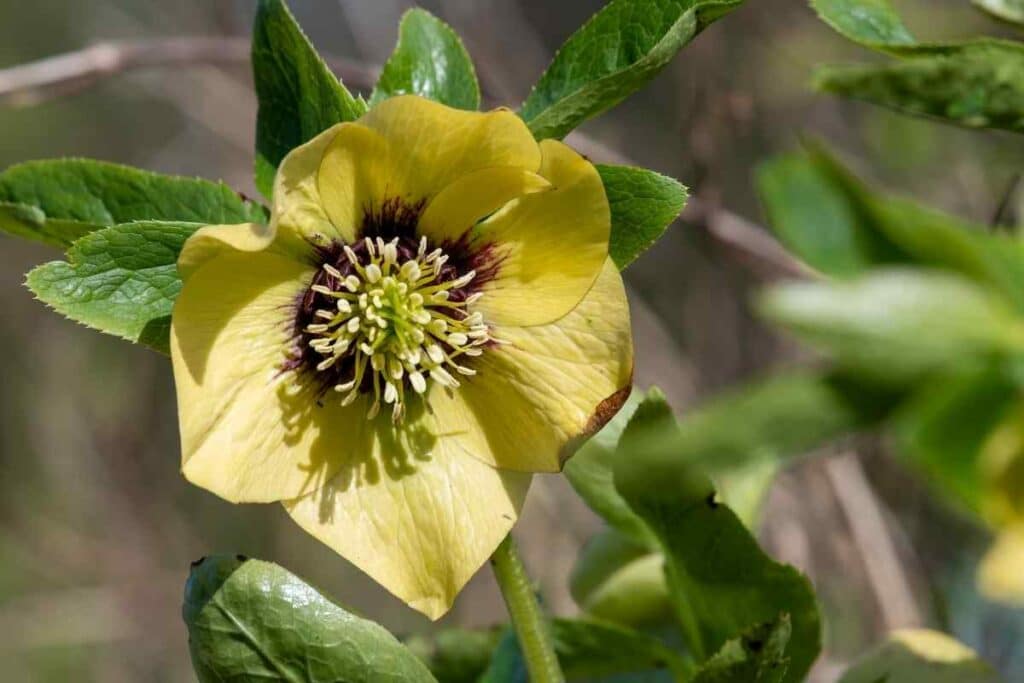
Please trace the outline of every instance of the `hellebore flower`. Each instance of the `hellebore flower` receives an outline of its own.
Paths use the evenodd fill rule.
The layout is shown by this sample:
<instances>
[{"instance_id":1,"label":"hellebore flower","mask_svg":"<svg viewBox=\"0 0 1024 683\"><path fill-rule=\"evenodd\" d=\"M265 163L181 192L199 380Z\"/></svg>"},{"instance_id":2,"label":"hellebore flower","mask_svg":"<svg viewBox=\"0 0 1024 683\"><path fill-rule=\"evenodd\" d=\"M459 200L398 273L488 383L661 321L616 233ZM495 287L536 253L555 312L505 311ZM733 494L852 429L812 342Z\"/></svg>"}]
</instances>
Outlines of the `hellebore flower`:
<instances>
[{"instance_id":1,"label":"hellebore flower","mask_svg":"<svg viewBox=\"0 0 1024 683\"><path fill-rule=\"evenodd\" d=\"M385 100L356 122L338 124L287 155L278 169L270 227L247 224L203 227L188 240L177 264L185 284L173 312L171 347L178 397L184 474L190 481L232 502L282 502L295 521L414 608L435 619L447 611L458 591L494 550L516 519L533 472L557 472L577 444L605 424L629 394L633 347L622 279L608 256L610 213L601 180L593 165L561 142L536 142L522 121L510 111L466 112L410 95Z\"/></svg>"}]
</instances>

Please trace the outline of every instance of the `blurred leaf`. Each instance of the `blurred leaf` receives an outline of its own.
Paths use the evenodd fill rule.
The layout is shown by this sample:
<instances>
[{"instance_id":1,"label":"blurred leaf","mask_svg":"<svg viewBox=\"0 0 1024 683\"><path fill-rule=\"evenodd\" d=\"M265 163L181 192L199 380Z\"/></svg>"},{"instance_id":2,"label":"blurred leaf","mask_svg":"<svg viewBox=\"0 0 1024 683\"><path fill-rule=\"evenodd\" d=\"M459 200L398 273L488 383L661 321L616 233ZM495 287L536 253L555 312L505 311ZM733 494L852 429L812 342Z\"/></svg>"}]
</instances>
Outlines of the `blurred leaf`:
<instances>
[{"instance_id":1,"label":"blurred leaf","mask_svg":"<svg viewBox=\"0 0 1024 683\"><path fill-rule=\"evenodd\" d=\"M266 211L257 204L249 202L225 185L200 179L162 175L115 164L85 159L59 159L27 162L10 167L0 174L0 231L64 248L80 237L101 227L136 221L166 221L223 224L266 221Z\"/></svg>"},{"instance_id":2,"label":"blurred leaf","mask_svg":"<svg viewBox=\"0 0 1024 683\"><path fill-rule=\"evenodd\" d=\"M38 298L58 312L86 326L148 346L163 353L168 353L170 318L174 302L181 288L176 262L184 242L201 224L146 221L119 225L95 231L77 240L67 252L67 261L53 261L37 267L28 274L27 285Z\"/></svg>"},{"instance_id":3,"label":"blurred leaf","mask_svg":"<svg viewBox=\"0 0 1024 683\"><path fill-rule=\"evenodd\" d=\"M591 616L627 625L659 623L672 614L663 568L664 560L660 554L640 545L613 529L608 529L589 540L580 553L570 576L570 592L582 610Z\"/></svg>"},{"instance_id":4,"label":"blurred leaf","mask_svg":"<svg viewBox=\"0 0 1024 683\"><path fill-rule=\"evenodd\" d=\"M976 6L997 18L1015 24L1024 25L1024 0L972 0Z\"/></svg>"},{"instance_id":5,"label":"blurred leaf","mask_svg":"<svg viewBox=\"0 0 1024 683\"><path fill-rule=\"evenodd\" d=\"M924 384L917 389L914 396L897 414L892 423L897 443L896 452L908 458L946 493L976 512L980 512L984 496L982 474L979 466L983 448L993 431L1006 417L1020 399L1021 389L1005 369L998 366L985 366L978 368L969 368Z\"/></svg>"},{"instance_id":6,"label":"blurred leaf","mask_svg":"<svg viewBox=\"0 0 1024 683\"><path fill-rule=\"evenodd\" d=\"M416 94L459 109L476 110L480 105L480 92L472 61L458 35L446 24L424 9L409 9L402 17L399 29L399 38L394 51L385 64L370 100L371 106L389 97L404 94Z\"/></svg>"},{"instance_id":7,"label":"blurred leaf","mask_svg":"<svg viewBox=\"0 0 1024 683\"><path fill-rule=\"evenodd\" d=\"M847 671L839 683L998 683L1002 680L989 665L980 659L974 651L950 637L941 633L922 629L895 631L888 641L867 655Z\"/></svg>"},{"instance_id":8,"label":"blurred leaf","mask_svg":"<svg viewBox=\"0 0 1024 683\"><path fill-rule=\"evenodd\" d=\"M773 230L787 246L812 266L829 275L844 277L862 273L879 264L905 263L938 267L956 272L998 288L1010 298L1018 308L1024 309L1024 244L1012 237L987 232L985 228L903 199L874 193L820 145L811 144L803 154L783 157L762 167L758 176L760 190Z\"/></svg>"},{"instance_id":9,"label":"blurred leaf","mask_svg":"<svg viewBox=\"0 0 1024 683\"><path fill-rule=\"evenodd\" d=\"M741 637L729 641L713 656L702 665L691 683L779 683L785 680L788 664L786 653L791 634L790 618L784 615L773 622L757 626Z\"/></svg>"},{"instance_id":10,"label":"blurred leaf","mask_svg":"<svg viewBox=\"0 0 1024 683\"><path fill-rule=\"evenodd\" d=\"M654 533L664 553L669 588L689 649L700 662L732 640L762 624L773 622L785 613L791 619L793 636L785 653L791 663L785 681L802 681L820 650L820 624L815 597L809 582L794 568L774 562L762 551L751 534L729 508L718 501L712 482L688 461L685 449L652 449L647 447L659 432L672 428L671 412L661 397L649 395L637 411L620 444L620 456L615 459L614 482L621 495ZM735 425L743 424L743 415L733 415Z\"/></svg>"},{"instance_id":11,"label":"blurred leaf","mask_svg":"<svg viewBox=\"0 0 1024 683\"><path fill-rule=\"evenodd\" d=\"M502 637L502 630L498 628L478 631L457 628L442 631L432 638L416 637L406 641L406 646L418 657L423 660L439 683L475 683L487 669L493 654Z\"/></svg>"},{"instance_id":12,"label":"blurred leaf","mask_svg":"<svg viewBox=\"0 0 1024 683\"><path fill-rule=\"evenodd\" d=\"M332 603L303 581L276 565L262 561L225 557L209 557L194 565L185 588L183 615L189 634L189 648L200 683L249 680L314 683L342 681L349 683L375 683L383 681L430 682L435 680L423 663L381 626L353 615Z\"/></svg>"},{"instance_id":13,"label":"blurred leaf","mask_svg":"<svg viewBox=\"0 0 1024 683\"><path fill-rule=\"evenodd\" d=\"M556 618L551 621L552 635L557 656L568 681L593 683L619 681L644 681L664 683L683 679L682 674L686 666L679 656L665 646L657 639L621 625L590 619L564 619ZM489 669L481 679L481 683L528 683L526 668L514 632L509 628L495 653ZM679 672L675 678L672 671Z\"/></svg>"},{"instance_id":14,"label":"blurred leaf","mask_svg":"<svg viewBox=\"0 0 1024 683\"><path fill-rule=\"evenodd\" d=\"M901 269L875 271L854 281L836 282L797 282L773 287L762 295L759 308L765 316L784 327L805 342L827 353L843 366L877 381L897 383L913 380L930 371L949 368L974 358L979 359L1024 352L1024 322L1009 305L989 291L963 278L934 271Z\"/></svg>"},{"instance_id":15,"label":"blurred leaf","mask_svg":"<svg viewBox=\"0 0 1024 683\"><path fill-rule=\"evenodd\" d=\"M625 269L628 265L657 241L669 226L679 215L686 204L688 192L686 187L672 178L642 168L598 164L597 169L601 176L611 209L612 225L609 248L610 255L620 270Z\"/></svg>"},{"instance_id":16,"label":"blurred leaf","mask_svg":"<svg viewBox=\"0 0 1024 683\"><path fill-rule=\"evenodd\" d=\"M890 108L907 114L939 118L964 127L1000 129L1024 133L1024 45L992 40L983 40L974 43L952 46L932 56L919 56L883 65L830 66L819 69L815 76L815 86L820 90Z\"/></svg>"},{"instance_id":17,"label":"blurred leaf","mask_svg":"<svg viewBox=\"0 0 1024 683\"><path fill-rule=\"evenodd\" d=\"M811 4L821 19L846 38L866 46L879 47L914 44L914 39L897 14L889 0L811 0Z\"/></svg>"},{"instance_id":18,"label":"blurred leaf","mask_svg":"<svg viewBox=\"0 0 1024 683\"><path fill-rule=\"evenodd\" d=\"M1024 519L1017 523L998 530L994 544L987 551L978 568L978 584L981 591L988 599L1015 606L1019 608L1024 607Z\"/></svg>"},{"instance_id":19,"label":"blurred leaf","mask_svg":"<svg viewBox=\"0 0 1024 683\"><path fill-rule=\"evenodd\" d=\"M616 529L639 544L650 545L652 541L645 526L616 491L613 481L613 461L620 436L643 398L641 392L635 388L622 408L597 434L587 441L567 463L563 471L569 482L590 508Z\"/></svg>"},{"instance_id":20,"label":"blurred leaf","mask_svg":"<svg viewBox=\"0 0 1024 683\"><path fill-rule=\"evenodd\" d=\"M277 166L287 153L336 123L355 120L367 110L362 98L354 98L322 60L296 22L283 0L259 0L252 37L252 62L258 106L256 140L256 186L265 197L271 197Z\"/></svg>"},{"instance_id":21,"label":"blurred leaf","mask_svg":"<svg viewBox=\"0 0 1024 683\"><path fill-rule=\"evenodd\" d=\"M743 0L612 0L564 43L524 103L521 114L537 139L563 137L584 121L605 112L642 87L663 69L680 49L711 23L740 5Z\"/></svg>"}]
</instances>

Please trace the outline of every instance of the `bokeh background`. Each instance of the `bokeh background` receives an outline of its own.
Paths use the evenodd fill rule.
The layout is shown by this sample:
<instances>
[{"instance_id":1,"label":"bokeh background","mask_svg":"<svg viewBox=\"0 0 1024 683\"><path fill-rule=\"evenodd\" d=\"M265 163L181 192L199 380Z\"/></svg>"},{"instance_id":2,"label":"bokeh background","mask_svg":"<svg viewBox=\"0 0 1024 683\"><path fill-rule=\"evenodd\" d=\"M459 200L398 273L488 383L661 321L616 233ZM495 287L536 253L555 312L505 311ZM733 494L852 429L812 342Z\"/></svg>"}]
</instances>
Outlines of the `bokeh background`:
<instances>
[{"instance_id":1,"label":"bokeh background","mask_svg":"<svg viewBox=\"0 0 1024 683\"><path fill-rule=\"evenodd\" d=\"M60 254L0 235L0 678L4 681L192 681L179 602L189 562L211 552L241 553L278 562L324 589L333 598L407 636L449 625L483 626L505 618L495 584L487 571L479 573L440 625L428 623L293 525L278 506L232 506L188 484L180 477L172 379L167 359L79 327L44 309L22 285L25 271ZM877 182L980 221L991 221L1022 168L1023 139L1008 134L967 132L817 95L807 86L814 63L871 58L821 25L802 0L753 0L701 36L646 90L581 130L608 150L586 150L598 160L609 150L686 182L706 207L723 206L755 223L762 221L751 177L758 162L795 146L804 135L824 137ZM1022 612L987 604L974 593L970 576L984 534L945 509L886 455L885 444L868 437L845 444L828 458L799 463L782 474L767 496L761 536L773 553L809 572L828 615L827 650L814 674L817 681L833 681L840 666L894 627L925 624L954 631L1016 680L1024 680ZM136 69L104 77L32 107L0 105L0 168L29 158L93 156L163 172L218 178L255 197L251 176L255 105L248 63L231 56L219 62ZM779 366L804 360L788 342L753 319L746 306L753 290L776 271L722 241L704 214L691 214L626 273L635 320L638 384L661 386L681 413L705 396ZM247 38L255 0L7 0L0 11L0 69L107 41L207 35L229 43ZM603 3L599 0L434 0L422 3L462 33L491 101L515 105L522 100L557 46ZM580 546L601 526L559 476L537 477L517 533L547 603L557 613L574 613L565 582ZM293 11L319 49L337 63L381 64L391 50L405 0L292 0ZM922 37L945 38L1003 31L962 0L895 0L911 27Z\"/></svg>"}]
</instances>

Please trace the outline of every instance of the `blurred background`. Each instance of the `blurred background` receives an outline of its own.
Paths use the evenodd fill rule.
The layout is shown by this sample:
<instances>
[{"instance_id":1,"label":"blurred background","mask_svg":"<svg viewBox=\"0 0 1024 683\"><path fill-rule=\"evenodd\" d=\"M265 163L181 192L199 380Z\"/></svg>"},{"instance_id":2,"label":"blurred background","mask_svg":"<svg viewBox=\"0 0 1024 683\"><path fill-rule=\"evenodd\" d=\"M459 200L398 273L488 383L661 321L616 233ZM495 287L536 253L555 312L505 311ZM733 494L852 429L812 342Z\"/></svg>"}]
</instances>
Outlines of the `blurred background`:
<instances>
[{"instance_id":1,"label":"blurred background","mask_svg":"<svg viewBox=\"0 0 1024 683\"><path fill-rule=\"evenodd\" d=\"M189 562L212 552L240 553L277 562L399 634L428 633L439 626L491 624L505 617L491 574L481 571L441 624L431 624L295 527L278 506L232 506L186 483L180 474L172 377L167 359L75 325L44 309L21 284L26 270L60 256L53 250L0 236L0 669L4 681L192 681L179 603ZM813 94L808 86L811 66L824 61L871 58L818 23L803 0L753 0L702 35L645 91L580 130L599 145L584 150L598 161L618 155L683 180L706 208L723 206L756 224L762 220L750 177L758 162L796 145L802 135L820 136L841 149L857 168L883 185L977 220L990 222L1020 170L1024 139L1008 134L963 131ZM255 0L36 0L0 8L0 69L107 41L207 35L224 42L214 61L114 73L32 107L0 106L0 167L36 157L88 156L170 173L219 178L251 196L255 105L245 48ZM895 627L925 624L953 631L1016 680L1024 680L1024 616L979 600L969 579L984 538L978 530L946 510L885 455L885 445L867 437L847 444L830 458L798 464L780 476L767 497L760 535L773 554L808 571L827 610L826 650L814 680L833 681L838 667ZM638 384L662 386L678 412L725 387L802 359L790 344L751 318L747 308L750 292L776 272L723 242L703 213L691 213L626 273L635 321ZM602 4L601 0L434 0L420 3L455 27L464 38L492 103L520 103L558 45ZM549 607L560 614L574 613L565 582L580 546L601 526L559 476L537 477L517 533ZM377 66L389 55L406 0L290 0L298 20L332 64ZM925 38L963 37L1002 30L962 0L895 0L911 28Z\"/></svg>"}]
</instances>

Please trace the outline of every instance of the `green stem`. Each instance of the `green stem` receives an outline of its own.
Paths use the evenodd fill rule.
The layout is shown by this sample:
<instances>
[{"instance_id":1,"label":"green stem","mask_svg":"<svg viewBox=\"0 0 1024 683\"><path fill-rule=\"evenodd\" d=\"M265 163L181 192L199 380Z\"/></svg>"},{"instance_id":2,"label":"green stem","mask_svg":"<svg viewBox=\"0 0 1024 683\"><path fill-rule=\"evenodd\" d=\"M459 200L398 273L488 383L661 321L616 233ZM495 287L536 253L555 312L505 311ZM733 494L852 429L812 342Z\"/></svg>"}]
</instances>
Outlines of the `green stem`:
<instances>
[{"instance_id":1,"label":"green stem","mask_svg":"<svg viewBox=\"0 0 1024 683\"><path fill-rule=\"evenodd\" d=\"M497 548L491 559L493 570L509 612L527 667L531 683L564 683L565 679L556 656L548 624L544 617L511 535L508 535Z\"/></svg>"}]
</instances>

